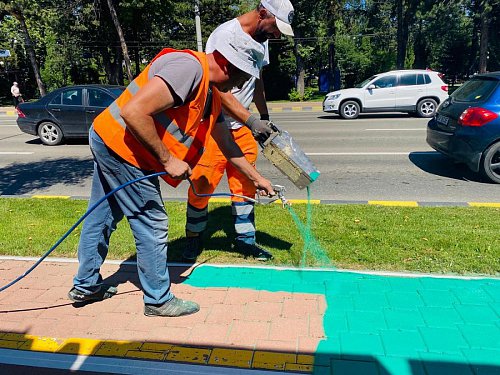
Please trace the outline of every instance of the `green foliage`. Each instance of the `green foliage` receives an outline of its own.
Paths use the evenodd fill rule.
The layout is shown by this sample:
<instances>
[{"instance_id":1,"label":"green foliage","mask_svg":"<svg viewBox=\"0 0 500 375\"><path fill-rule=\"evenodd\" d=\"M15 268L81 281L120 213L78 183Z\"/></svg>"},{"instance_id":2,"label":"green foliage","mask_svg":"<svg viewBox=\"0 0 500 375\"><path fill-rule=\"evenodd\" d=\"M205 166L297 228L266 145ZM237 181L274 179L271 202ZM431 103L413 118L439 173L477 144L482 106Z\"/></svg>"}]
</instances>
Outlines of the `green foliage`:
<instances>
[{"instance_id":1,"label":"green foliage","mask_svg":"<svg viewBox=\"0 0 500 375\"><path fill-rule=\"evenodd\" d=\"M302 95L294 88L289 92L288 97L290 101L306 101L311 100L314 94L314 89L310 87L306 87L304 90L304 94Z\"/></svg>"}]
</instances>

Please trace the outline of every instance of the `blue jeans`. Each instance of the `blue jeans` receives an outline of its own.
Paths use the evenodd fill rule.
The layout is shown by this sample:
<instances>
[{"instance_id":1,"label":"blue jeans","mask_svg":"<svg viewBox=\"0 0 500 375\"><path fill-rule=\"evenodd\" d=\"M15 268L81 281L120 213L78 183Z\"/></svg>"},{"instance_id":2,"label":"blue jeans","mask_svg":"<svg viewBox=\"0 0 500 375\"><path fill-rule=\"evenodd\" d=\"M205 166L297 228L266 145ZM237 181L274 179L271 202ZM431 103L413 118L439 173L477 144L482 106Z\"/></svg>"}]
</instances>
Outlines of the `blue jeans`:
<instances>
[{"instance_id":1,"label":"blue jeans","mask_svg":"<svg viewBox=\"0 0 500 375\"><path fill-rule=\"evenodd\" d=\"M138 273L146 304L162 304L173 298L170 288L170 281L167 262L168 218L160 192L159 179L155 177L132 184L120 190L99 205L84 221L78 249L79 270L73 281L75 288L87 294L98 291L102 285L102 277L99 270L107 255L110 237L120 220L126 215L136 243ZM91 127L89 137L89 144L94 157L94 172L89 207L115 188L129 181L153 173L135 167L125 162L105 145L97 133Z\"/></svg>"}]
</instances>

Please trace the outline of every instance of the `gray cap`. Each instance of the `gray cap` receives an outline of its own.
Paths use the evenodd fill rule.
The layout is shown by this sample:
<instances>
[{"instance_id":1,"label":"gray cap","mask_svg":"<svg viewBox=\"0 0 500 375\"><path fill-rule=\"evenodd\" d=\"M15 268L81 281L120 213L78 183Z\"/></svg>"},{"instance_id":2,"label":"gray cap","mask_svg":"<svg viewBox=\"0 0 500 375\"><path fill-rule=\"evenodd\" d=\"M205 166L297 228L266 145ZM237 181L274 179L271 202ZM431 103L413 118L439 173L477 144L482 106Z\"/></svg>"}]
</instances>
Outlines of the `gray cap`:
<instances>
[{"instance_id":1,"label":"gray cap","mask_svg":"<svg viewBox=\"0 0 500 375\"><path fill-rule=\"evenodd\" d=\"M221 29L213 32L211 36L213 39L213 43L214 49L218 51L233 65L237 68L259 79L259 73L262 66L262 62L264 58L264 49L263 45L257 42L246 33L238 34L232 32L228 30Z\"/></svg>"}]
</instances>

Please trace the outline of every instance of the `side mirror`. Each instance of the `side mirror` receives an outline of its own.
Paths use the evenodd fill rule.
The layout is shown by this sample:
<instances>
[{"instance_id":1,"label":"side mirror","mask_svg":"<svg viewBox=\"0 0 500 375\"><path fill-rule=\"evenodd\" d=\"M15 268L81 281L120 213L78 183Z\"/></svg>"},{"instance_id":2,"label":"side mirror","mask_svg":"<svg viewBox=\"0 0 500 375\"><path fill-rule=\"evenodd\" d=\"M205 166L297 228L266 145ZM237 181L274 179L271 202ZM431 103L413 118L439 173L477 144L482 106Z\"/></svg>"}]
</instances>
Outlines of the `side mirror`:
<instances>
[{"instance_id":1,"label":"side mirror","mask_svg":"<svg viewBox=\"0 0 500 375\"><path fill-rule=\"evenodd\" d=\"M368 90L372 90L377 88L376 87L374 84L370 84L367 88Z\"/></svg>"}]
</instances>

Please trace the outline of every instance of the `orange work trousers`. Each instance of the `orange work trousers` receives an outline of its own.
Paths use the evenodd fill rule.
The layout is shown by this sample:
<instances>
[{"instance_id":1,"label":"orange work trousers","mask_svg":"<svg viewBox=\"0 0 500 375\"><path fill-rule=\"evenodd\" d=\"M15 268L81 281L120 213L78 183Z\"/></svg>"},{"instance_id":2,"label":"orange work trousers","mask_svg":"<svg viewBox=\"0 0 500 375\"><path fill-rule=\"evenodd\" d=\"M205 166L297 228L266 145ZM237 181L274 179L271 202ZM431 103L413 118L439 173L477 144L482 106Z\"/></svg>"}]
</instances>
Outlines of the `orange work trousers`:
<instances>
[{"instance_id":1,"label":"orange work trousers","mask_svg":"<svg viewBox=\"0 0 500 375\"><path fill-rule=\"evenodd\" d=\"M231 193L247 196L253 198L256 192L256 188L254 184L225 158L214 139L210 137L204 152L198 163L194 168L191 177L194 186L197 193L202 194L210 194L214 192L226 170L229 186ZM245 126L238 129L230 131L235 141L241 149L248 162L254 166L257 159L258 146L252 135L251 131ZM195 195L190 187L188 191L188 204L202 210L208 205L209 197L199 197ZM236 197L231 197L232 202L244 202L244 199Z\"/></svg>"}]
</instances>

